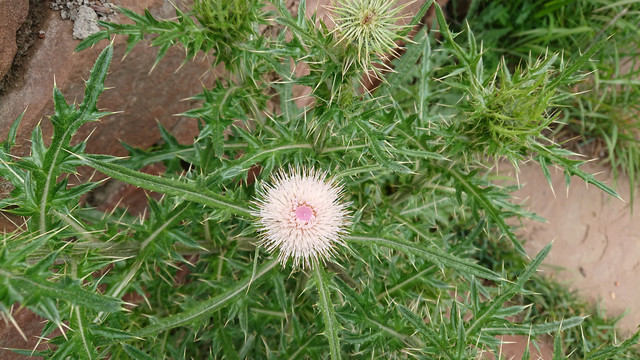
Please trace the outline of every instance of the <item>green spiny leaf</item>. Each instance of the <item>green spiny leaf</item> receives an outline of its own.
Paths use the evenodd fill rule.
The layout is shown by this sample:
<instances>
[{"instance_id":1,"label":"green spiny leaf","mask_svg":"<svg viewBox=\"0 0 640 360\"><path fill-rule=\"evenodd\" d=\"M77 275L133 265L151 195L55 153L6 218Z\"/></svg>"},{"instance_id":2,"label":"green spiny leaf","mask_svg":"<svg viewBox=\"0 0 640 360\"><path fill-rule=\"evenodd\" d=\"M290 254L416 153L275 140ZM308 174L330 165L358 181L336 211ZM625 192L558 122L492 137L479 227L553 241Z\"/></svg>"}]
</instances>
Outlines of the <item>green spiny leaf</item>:
<instances>
[{"instance_id":1,"label":"green spiny leaf","mask_svg":"<svg viewBox=\"0 0 640 360\"><path fill-rule=\"evenodd\" d=\"M408 242L400 239L394 238L371 237L363 235L352 234L351 236L347 237L347 241L367 245L375 245L389 248L406 253L422 257L436 264L441 267L449 267L457 270L462 273L476 276L482 278L497 281L503 281L503 278L498 274L482 266L472 262L455 256L435 247L426 247L421 244Z\"/></svg>"},{"instance_id":2,"label":"green spiny leaf","mask_svg":"<svg viewBox=\"0 0 640 360\"><path fill-rule=\"evenodd\" d=\"M74 284L69 281L64 281L52 282L32 277L27 277L19 274L15 274L4 270L0 270L0 274L8 279L16 289L20 289L24 294L33 295L37 294L43 296L63 300L75 305L80 306L99 312L117 312L121 310L121 303L119 300L92 292L83 288L78 284Z\"/></svg>"},{"instance_id":3,"label":"green spiny leaf","mask_svg":"<svg viewBox=\"0 0 640 360\"><path fill-rule=\"evenodd\" d=\"M442 167L441 168L450 174L468 195L474 199L486 213L491 220L494 221L511 242L515 249L522 255L527 256L526 252L520 242L515 236L499 211L486 196L483 195L482 191L468 180L466 176L453 169L449 169Z\"/></svg>"},{"instance_id":4,"label":"green spiny leaf","mask_svg":"<svg viewBox=\"0 0 640 360\"><path fill-rule=\"evenodd\" d=\"M16 142L17 130L22 119L26 111L25 109L12 124L9 129L9 130L6 141L2 142L3 149L6 154L10 153L11 149L15 143Z\"/></svg>"},{"instance_id":5,"label":"green spiny leaf","mask_svg":"<svg viewBox=\"0 0 640 360\"><path fill-rule=\"evenodd\" d=\"M98 355L95 347L93 343L93 337L89 330L89 321L84 313L84 311L78 307L74 307L73 310L74 313L72 317L71 326L75 329L73 336L78 339L78 342L81 346L77 353L80 359L84 359L91 360L98 359Z\"/></svg>"},{"instance_id":6,"label":"green spiny leaf","mask_svg":"<svg viewBox=\"0 0 640 360\"><path fill-rule=\"evenodd\" d=\"M137 348L131 345L124 343L126 344L121 344L125 352L129 355L131 359L138 360L152 360L153 358L140 350Z\"/></svg>"},{"instance_id":7,"label":"green spiny leaf","mask_svg":"<svg viewBox=\"0 0 640 360\"><path fill-rule=\"evenodd\" d=\"M481 329L483 325L487 323L502 307L504 303L524 288L525 282L534 275L537 269L548 254L550 252L552 244L547 244L531 262L522 274L521 273L516 282L508 286L502 294L492 299L489 305L475 315L469 326L467 327L466 332L469 335Z\"/></svg>"},{"instance_id":8,"label":"green spiny leaf","mask_svg":"<svg viewBox=\"0 0 640 360\"><path fill-rule=\"evenodd\" d=\"M155 323L147 326L132 333L136 336L144 337L162 332L179 326L186 325L192 322L207 316L216 310L224 306L249 288L252 284L256 283L272 269L278 264L276 260L271 260L263 265L251 276L237 282L223 293L202 302L181 313L175 314L159 320Z\"/></svg>"},{"instance_id":9,"label":"green spiny leaf","mask_svg":"<svg viewBox=\"0 0 640 360\"><path fill-rule=\"evenodd\" d=\"M94 156L82 156L75 154L86 164L111 177L145 189L165 194L184 197L184 199L230 212L239 215L247 217L251 216L249 210L238 204L233 203L231 200L208 190L200 188L193 184L143 173L106 161Z\"/></svg>"}]
</instances>

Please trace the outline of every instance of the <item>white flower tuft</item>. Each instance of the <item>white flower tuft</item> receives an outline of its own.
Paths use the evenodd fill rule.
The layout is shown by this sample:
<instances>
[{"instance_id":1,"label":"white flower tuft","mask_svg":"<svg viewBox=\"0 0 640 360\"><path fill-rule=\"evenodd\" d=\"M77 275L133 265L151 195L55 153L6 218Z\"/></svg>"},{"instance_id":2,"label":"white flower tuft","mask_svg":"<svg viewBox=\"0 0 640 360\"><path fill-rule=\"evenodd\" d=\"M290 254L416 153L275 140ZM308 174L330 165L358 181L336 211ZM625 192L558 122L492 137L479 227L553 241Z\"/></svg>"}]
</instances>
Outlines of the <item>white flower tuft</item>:
<instances>
[{"instance_id":1,"label":"white flower tuft","mask_svg":"<svg viewBox=\"0 0 640 360\"><path fill-rule=\"evenodd\" d=\"M267 184L254 204L258 207L251 213L259 218L258 228L262 237L260 244L272 253L278 250L278 259L284 267L289 258L293 258L293 267L301 265L305 268L311 267L319 261L324 262L335 254L335 245L344 245L343 237L349 224L347 206L341 199L343 192L342 185L331 179L327 179L327 174L313 169L307 170L290 169L289 173L281 171L272 177L272 185Z\"/></svg>"}]
</instances>

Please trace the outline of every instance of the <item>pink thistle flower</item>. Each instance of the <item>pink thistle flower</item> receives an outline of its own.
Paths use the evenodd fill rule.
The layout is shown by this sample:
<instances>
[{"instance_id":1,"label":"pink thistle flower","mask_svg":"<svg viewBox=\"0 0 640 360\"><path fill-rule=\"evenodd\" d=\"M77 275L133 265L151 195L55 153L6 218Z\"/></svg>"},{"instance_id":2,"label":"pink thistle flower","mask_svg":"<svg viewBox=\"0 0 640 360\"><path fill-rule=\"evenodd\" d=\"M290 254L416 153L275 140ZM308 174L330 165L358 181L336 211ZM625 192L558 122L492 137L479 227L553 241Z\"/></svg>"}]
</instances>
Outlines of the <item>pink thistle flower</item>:
<instances>
[{"instance_id":1,"label":"pink thistle flower","mask_svg":"<svg viewBox=\"0 0 640 360\"><path fill-rule=\"evenodd\" d=\"M272 253L279 250L278 259L284 267L289 258L293 258L293 266L296 267L301 264L305 268L311 267L320 261L324 262L335 254L337 245L345 245L343 238L350 222L348 218L347 204L342 201L343 189L342 185L332 179L327 179L327 174L313 169L307 170L290 169L289 173L281 171L272 177L272 185L267 184L254 203L257 207L251 213L260 219L258 227L262 238L259 244Z\"/></svg>"}]
</instances>

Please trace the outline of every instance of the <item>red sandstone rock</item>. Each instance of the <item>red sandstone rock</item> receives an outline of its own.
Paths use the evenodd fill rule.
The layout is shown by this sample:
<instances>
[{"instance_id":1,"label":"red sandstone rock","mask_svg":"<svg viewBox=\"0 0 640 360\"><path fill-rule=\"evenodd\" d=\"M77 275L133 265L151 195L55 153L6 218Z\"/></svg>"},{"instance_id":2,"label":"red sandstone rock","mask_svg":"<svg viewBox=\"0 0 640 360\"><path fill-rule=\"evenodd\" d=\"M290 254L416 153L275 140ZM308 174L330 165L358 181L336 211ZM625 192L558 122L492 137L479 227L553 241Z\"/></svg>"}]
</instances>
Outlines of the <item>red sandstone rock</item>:
<instances>
[{"instance_id":1,"label":"red sandstone rock","mask_svg":"<svg viewBox=\"0 0 640 360\"><path fill-rule=\"evenodd\" d=\"M29 4L28 0L0 0L0 80L2 80L10 68L17 50L16 37L16 32L25 21L27 17L29 9Z\"/></svg>"}]
</instances>

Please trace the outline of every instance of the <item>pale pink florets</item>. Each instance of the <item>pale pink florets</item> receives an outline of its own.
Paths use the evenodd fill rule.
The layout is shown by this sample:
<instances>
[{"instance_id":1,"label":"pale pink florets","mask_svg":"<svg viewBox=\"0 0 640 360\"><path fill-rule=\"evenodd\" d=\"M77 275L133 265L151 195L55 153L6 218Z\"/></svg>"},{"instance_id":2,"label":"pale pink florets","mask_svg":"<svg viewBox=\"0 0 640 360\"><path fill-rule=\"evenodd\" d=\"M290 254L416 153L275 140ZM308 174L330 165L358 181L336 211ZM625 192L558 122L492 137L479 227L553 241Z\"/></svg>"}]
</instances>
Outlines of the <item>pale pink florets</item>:
<instances>
[{"instance_id":1,"label":"pale pink florets","mask_svg":"<svg viewBox=\"0 0 640 360\"><path fill-rule=\"evenodd\" d=\"M293 267L300 265L306 268L320 261L324 262L334 254L336 245L344 245L343 237L349 224L347 206L342 200L343 186L331 179L327 179L327 174L313 169L303 170L290 169L289 173L282 171L272 177L272 184L267 184L254 204L258 207L251 212L259 218L258 228L262 237L260 244L270 252L278 251L278 259L284 266L289 258L293 258Z\"/></svg>"}]
</instances>

